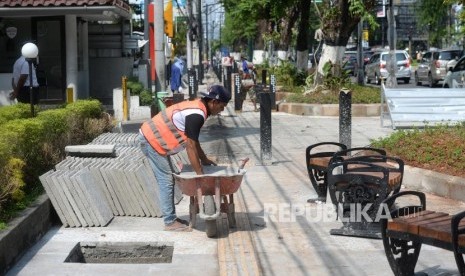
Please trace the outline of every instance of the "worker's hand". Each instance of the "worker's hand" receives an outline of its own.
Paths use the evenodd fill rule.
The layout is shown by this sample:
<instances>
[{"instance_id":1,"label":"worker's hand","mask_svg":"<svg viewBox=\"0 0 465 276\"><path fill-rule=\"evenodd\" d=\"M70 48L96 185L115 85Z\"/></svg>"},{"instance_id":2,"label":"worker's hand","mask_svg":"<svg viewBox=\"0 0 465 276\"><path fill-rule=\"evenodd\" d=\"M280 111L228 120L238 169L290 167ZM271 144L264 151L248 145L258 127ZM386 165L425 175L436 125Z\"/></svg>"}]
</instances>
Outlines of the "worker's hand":
<instances>
[{"instance_id":1,"label":"worker's hand","mask_svg":"<svg viewBox=\"0 0 465 276\"><path fill-rule=\"evenodd\" d=\"M202 164L203 165L207 166L208 165L217 166L217 164L213 161L207 158L203 160L201 160Z\"/></svg>"}]
</instances>

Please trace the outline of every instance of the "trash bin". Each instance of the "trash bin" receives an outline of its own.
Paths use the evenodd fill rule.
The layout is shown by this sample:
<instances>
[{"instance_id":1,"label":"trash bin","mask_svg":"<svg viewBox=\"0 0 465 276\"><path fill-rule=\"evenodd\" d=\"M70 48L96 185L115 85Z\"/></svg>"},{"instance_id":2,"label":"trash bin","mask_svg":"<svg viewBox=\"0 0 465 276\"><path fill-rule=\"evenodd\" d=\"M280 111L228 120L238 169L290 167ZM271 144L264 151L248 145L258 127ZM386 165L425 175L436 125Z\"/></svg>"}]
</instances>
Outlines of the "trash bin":
<instances>
[{"instance_id":1,"label":"trash bin","mask_svg":"<svg viewBox=\"0 0 465 276\"><path fill-rule=\"evenodd\" d=\"M169 92L161 91L157 92L156 93L153 97L157 97L157 99L152 102L151 107L151 117L155 116L159 111L166 109L167 106L166 101L169 95Z\"/></svg>"}]
</instances>

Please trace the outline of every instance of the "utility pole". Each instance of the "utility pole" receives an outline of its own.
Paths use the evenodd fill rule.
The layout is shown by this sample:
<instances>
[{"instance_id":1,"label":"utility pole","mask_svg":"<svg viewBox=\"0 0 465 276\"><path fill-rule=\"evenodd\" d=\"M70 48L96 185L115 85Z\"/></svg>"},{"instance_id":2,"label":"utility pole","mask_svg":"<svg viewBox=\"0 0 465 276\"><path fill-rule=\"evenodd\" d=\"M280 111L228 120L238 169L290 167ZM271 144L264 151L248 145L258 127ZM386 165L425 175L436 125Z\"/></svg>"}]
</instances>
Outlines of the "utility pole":
<instances>
[{"instance_id":1,"label":"utility pole","mask_svg":"<svg viewBox=\"0 0 465 276\"><path fill-rule=\"evenodd\" d=\"M203 33L202 18L201 13L202 15L201 8L202 8L201 4L201 0L196 0L196 18L198 22L198 50L199 48L198 55L198 83L201 84L203 80L204 73L203 66Z\"/></svg>"},{"instance_id":2,"label":"utility pole","mask_svg":"<svg viewBox=\"0 0 465 276\"><path fill-rule=\"evenodd\" d=\"M163 0L154 0L154 36L155 66L156 75L155 86L155 92L165 91L166 89L165 61L164 46L164 11Z\"/></svg>"},{"instance_id":3,"label":"utility pole","mask_svg":"<svg viewBox=\"0 0 465 276\"><path fill-rule=\"evenodd\" d=\"M394 6L393 4L394 0L390 0L389 13L388 21L389 39L389 58L387 62L388 76L386 83L386 87L393 88L397 87L396 71L397 67L396 54L395 55L396 45L396 36L395 32L396 26L394 10Z\"/></svg>"},{"instance_id":4,"label":"utility pole","mask_svg":"<svg viewBox=\"0 0 465 276\"><path fill-rule=\"evenodd\" d=\"M149 13L148 9L149 9L150 0L144 0L144 40L148 41L149 39L149 22L148 17L149 19ZM148 60L149 58L149 52L150 50L149 43L146 43L144 46L143 57L144 60Z\"/></svg>"}]
</instances>

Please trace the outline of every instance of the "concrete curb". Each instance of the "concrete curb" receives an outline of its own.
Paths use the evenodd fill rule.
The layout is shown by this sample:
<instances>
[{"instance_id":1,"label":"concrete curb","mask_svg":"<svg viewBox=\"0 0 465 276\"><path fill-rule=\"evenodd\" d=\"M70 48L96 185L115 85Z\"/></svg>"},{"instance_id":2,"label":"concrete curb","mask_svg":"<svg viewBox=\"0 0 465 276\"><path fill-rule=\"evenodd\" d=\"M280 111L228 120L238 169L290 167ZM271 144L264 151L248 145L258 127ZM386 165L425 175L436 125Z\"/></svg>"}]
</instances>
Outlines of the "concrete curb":
<instances>
[{"instance_id":1,"label":"concrete curb","mask_svg":"<svg viewBox=\"0 0 465 276\"><path fill-rule=\"evenodd\" d=\"M405 170L403 182L403 186L408 189L422 191L422 192L431 193L440 196L460 201L464 201L465 197L465 178L458 177L420 168L405 166Z\"/></svg>"},{"instance_id":2,"label":"concrete curb","mask_svg":"<svg viewBox=\"0 0 465 276\"><path fill-rule=\"evenodd\" d=\"M308 116L339 116L339 104L312 104L290 103L283 102L278 104L278 111L285 112L290 114ZM352 116L357 117L371 117L380 116L380 104L352 104Z\"/></svg>"},{"instance_id":3,"label":"concrete curb","mask_svg":"<svg viewBox=\"0 0 465 276\"><path fill-rule=\"evenodd\" d=\"M0 232L0 275L4 275L22 256L25 252L46 234L51 227L54 219L51 202L46 194L43 194L29 207L23 211L21 213L17 218L10 222L8 227Z\"/></svg>"}]
</instances>

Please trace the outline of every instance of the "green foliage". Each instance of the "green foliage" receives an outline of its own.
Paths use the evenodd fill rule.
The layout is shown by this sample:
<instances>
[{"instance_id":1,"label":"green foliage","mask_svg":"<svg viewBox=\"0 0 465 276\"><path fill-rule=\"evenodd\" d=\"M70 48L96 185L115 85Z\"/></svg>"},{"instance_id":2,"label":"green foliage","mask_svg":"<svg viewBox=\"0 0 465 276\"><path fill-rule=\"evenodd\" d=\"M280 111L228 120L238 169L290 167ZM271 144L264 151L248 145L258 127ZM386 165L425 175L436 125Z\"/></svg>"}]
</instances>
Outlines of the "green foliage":
<instances>
[{"instance_id":1,"label":"green foliage","mask_svg":"<svg viewBox=\"0 0 465 276\"><path fill-rule=\"evenodd\" d=\"M138 95L139 97L141 107L142 106L150 106L153 100L152 97L152 94L150 90L143 87L143 84L137 79L133 77L128 79L127 84L127 88L130 89L130 94L133 95Z\"/></svg>"},{"instance_id":2,"label":"green foliage","mask_svg":"<svg viewBox=\"0 0 465 276\"><path fill-rule=\"evenodd\" d=\"M371 146L385 148L390 155L398 156L410 165L443 172L448 174L465 177L464 171L465 167L465 145L463 142L465 138L465 123L454 125L443 124L436 126L427 126L423 129L403 130L398 130L388 137L371 141Z\"/></svg>"},{"instance_id":3,"label":"green foliage","mask_svg":"<svg viewBox=\"0 0 465 276\"><path fill-rule=\"evenodd\" d=\"M27 118L31 117L31 113L30 104L19 103L18 104L7 106L0 107L0 125L10 120L23 118Z\"/></svg>"},{"instance_id":4,"label":"green foliage","mask_svg":"<svg viewBox=\"0 0 465 276\"><path fill-rule=\"evenodd\" d=\"M144 89L143 84L137 80L133 79L128 79L127 83L127 87L130 91L130 94L133 95L140 95L140 94Z\"/></svg>"},{"instance_id":5,"label":"green foliage","mask_svg":"<svg viewBox=\"0 0 465 276\"><path fill-rule=\"evenodd\" d=\"M323 86L327 89L338 92L342 89L350 84L350 77L347 71L343 70L343 66L339 63L333 63L330 61L325 63L323 67ZM307 80L306 83L310 83ZM314 73L317 74L317 72Z\"/></svg>"},{"instance_id":6,"label":"green foliage","mask_svg":"<svg viewBox=\"0 0 465 276\"><path fill-rule=\"evenodd\" d=\"M140 95L139 101L140 99L140 105L143 106L149 106L151 105L153 101L152 94L149 90L143 90Z\"/></svg>"},{"instance_id":7,"label":"green foliage","mask_svg":"<svg viewBox=\"0 0 465 276\"><path fill-rule=\"evenodd\" d=\"M28 198L31 192L39 192L43 189L38 182L38 176L49 170L57 163L64 158L64 146L71 144L80 144L87 143L103 132L109 131L112 127L109 116L103 116L101 102L95 100L81 100L61 108L40 111L35 118L17 118L6 121L1 125L0 140L0 219L7 217L10 210L17 210L23 207L25 203L24 198Z\"/></svg>"},{"instance_id":8,"label":"green foliage","mask_svg":"<svg viewBox=\"0 0 465 276\"><path fill-rule=\"evenodd\" d=\"M450 9L450 5L443 3L443 1L431 0L423 0L421 1L417 1L417 8L419 11L419 29L423 29L428 35L428 40L431 45L437 47L441 47L442 40L447 34L448 27L447 26L448 23L443 19L448 17L448 13Z\"/></svg>"}]
</instances>

